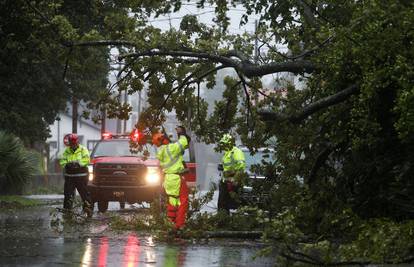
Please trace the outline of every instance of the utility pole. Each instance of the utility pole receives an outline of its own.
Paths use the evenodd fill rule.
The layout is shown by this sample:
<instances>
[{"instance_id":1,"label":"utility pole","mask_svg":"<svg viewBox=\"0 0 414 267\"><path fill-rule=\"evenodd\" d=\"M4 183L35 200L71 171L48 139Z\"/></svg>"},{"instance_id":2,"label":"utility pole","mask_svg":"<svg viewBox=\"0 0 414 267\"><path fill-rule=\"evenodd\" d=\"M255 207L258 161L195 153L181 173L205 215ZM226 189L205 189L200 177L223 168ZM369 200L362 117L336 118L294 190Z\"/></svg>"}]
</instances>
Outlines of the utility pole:
<instances>
[{"instance_id":1,"label":"utility pole","mask_svg":"<svg viewBox=\"0 0 414 267\"><path fill-rule=\"evenodd\" d=\"M56 118L57 124L57 150L56 155L59 155L60 149L60 122L61 118L59 116Z\"/></svg>"},{"instance_id":2,"label":"utility pole","mask_svg":"<svg viewBox=\"0 0 414 267\"><path fill-rule=\"evenodd\" d=\"M258 22L256 18L255 23L255 36L254 53L254 63L257 64L258 62L259 53L258 48L258 32L257 34L258 28Z\"/></svg>"},{"instance_id":3,"label":"utility pole","mask_svg":"<svg viewBox=\"0 0 414 267\"><path fill-rule=\"evenodd\" d=\"M106 108L103 108L102 112L101 110L101 136L103 136L103 133L107 132L106 131Z\"/></svg>"},{"instance_id":4,"label":"utility pole","mask_svg":"<svg viewBox=\"0 0 414 267\"><path fill-rule=\"evenodd\" d=\"M141 95L142 91L140 90L138 93L138 99L137 112L137 116L138 120L139 120L141 109Z\"/></svg>"},{"instance_id":5,"label":"utility pole","mask_svg":"<svg viewBox=\"0 0 414 267\"><path fill-rule=\"evenodd\" d=\"M127 129L127 119L124 119L123 124L123 133L125 134L127 130L126 127ZM125 90L124 95L124 105L126 105L128 101L128 95L127 90Z\"/></svg>"},{"instance_id":6,"label":"utility pole","mask_svg":"<svg viewBox=\"0 0 414 267\"><path fill-rule=\"evenodd\" d=\"M72 95L71 101L72 107L72 133L77 133L78 112L78 108L79 102L78 98L75 95L75 91L72 87L71 83L65 79L64 82L65 86L67 86Z\"/></svg>"},{"instance_id":7,"label":"utility pole","mask_svg":"<svg viewBox=\"0 0 414 267\"><path fill-rule=\"evenodd\" d=\"M120 119L118 117L116 120L116 133L118 134L122 132L122 123ZM118 83L120 77L118 77L118 75L121 70L121 65L118 65L118 72L116 76L116 82ZM117 97L119 103L120 102L122 101L121 96L121 94L120 93ZM119 93L119 83L118 85L117 83L117 89Z\"/></svg>"},{"instance_id":8,"label":"utility pole","mask_svg":"<svg viewBox=\"0 0 414 267\"><path fill-rule=\"evenodd\" d=\"M72 96L72 133L77 133L77 129L78 115L78 99L74 96Z\"/></svg>"}]
</instances>

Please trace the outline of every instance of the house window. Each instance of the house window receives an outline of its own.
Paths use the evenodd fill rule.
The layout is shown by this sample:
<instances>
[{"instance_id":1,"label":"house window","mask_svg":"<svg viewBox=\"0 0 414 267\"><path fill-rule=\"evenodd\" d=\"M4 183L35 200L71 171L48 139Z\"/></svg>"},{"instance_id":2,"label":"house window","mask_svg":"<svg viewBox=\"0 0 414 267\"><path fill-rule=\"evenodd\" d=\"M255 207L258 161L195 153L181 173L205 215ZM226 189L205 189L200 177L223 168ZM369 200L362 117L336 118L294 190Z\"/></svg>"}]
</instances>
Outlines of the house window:
<instances>
[{"instance_id":1,"label":"house window","mask_svg":"<svg viewBox=\"0 0 414 267\"><path fill-rule=\"evenodd\" d=\"M49 147L52 149L56 149L57 147L57 142L55 141L50 141L49 143Z\"/></svg>"}]
</instances>

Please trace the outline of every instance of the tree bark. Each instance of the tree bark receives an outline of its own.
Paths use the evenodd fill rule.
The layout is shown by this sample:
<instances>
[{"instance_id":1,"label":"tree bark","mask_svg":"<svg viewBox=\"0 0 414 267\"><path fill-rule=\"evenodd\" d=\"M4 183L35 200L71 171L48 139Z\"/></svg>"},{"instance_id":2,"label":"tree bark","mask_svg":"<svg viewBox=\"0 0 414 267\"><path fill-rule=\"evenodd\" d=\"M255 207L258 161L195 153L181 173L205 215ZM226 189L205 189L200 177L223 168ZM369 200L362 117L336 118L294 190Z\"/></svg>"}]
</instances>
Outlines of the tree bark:
<instances>
[{"instance_id":1,"label":"tree bark","mask_svg":"<svg viewBox=\"0 0 414 267\"><path fill-rule=\"evenodd\" d=\"M260 65L255 64L247 60L242 61L233 59L236 55L234 51L230 52L225 55L213 54L204 52L184 51L174 51L152 50L142 52L125 54L118 57L122 60L128 57L134 57L132 58L143 57L160 56L183 57L196 58L201 60L203 59L207 59L213 62L220 63L227 67L232 67L247 77L257 77L279 72L304 73L310 73L318 68L315 64L307 60L302 60L283 62L277 62ZM243 58L238 52L237 58Z\"/></svg>"},{"instance_id":2,"label":"tree bark","mask_svg":"<svg viewBox=\"0 0 414 267\"><path fill-rule=\"evenodd\" d=\"M286 120L292 123L299 123L311 115L321 110L326 108L337 104L342 102L346 100L351 96L359 92L359 86L355 85L351 85L345 89L335 94L321 99L303 108L298 112L294 114L290 115L285 114L267 110L260 110L258 113L264 121L274 122L275 121L282 121Z\"/></svg>"}]
</instances>

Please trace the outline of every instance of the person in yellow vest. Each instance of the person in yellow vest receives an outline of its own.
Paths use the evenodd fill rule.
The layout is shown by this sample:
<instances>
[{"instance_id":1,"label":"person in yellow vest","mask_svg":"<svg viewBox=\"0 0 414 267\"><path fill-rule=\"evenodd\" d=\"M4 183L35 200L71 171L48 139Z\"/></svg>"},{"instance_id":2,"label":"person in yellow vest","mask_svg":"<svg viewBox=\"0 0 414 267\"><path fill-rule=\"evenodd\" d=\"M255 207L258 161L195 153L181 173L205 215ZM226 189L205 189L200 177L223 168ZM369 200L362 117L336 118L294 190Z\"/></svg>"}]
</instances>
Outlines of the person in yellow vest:
<instances>
[{"instance_id":1,"label":"person in yellow vest","mask_svg":"<svg viewBox=\"0 0 414 267\"><path fill-rule=\"evenodd\" d=\"M66 212L72 210L75 189L77 189L83 202L83 210L90 218L93 212L92 201L86 186L88 177L88 171L87 167L90 161L89 151L83 146L79 144L79 137L75 134L69 134L64 137L64 142L67 147L66 147L60 160L60 164L64 171L64 177L65 181L64 186L64 202L63 207Z\"/></svg>"},{"instance_id":2,"label":"person in yellow vest","mask_svg":"<svg viewBox=\"0 0 414 267\"><path fill-rule=\"evenodd\" d=\"M152 142L159 148L157 152L157 158L159 159L161 167L165 175L163 186L168 197L167 206L167 215L170 221L174 223L177 230L183 228L185 224L186 217L188 206L188 189L185 181L182 175L186 170L183 161L183 156L185 149L187 149L189 145L190 139L186 132L185 128L179 125L176 129L178 137L178 141L174 143L170 143L169 137L162 133L158 132L153 135Z\"/></svg>"},{"instance_id":3,"label":"person in yellow vest","mask_svg":"<svg viewBox=\"0 0 414 267\"><path fill-rule=\"evenodd\" d=\"M224 134L219 142L219 150L224 151L224 154L222 158L222 169L223 173L222 178L219 183L219 187L218 210L226 212L228 214L230 209L234 209L238 207L237 195L241 189L242 180L244 176L246 167L245 158L244 154L242 150L235 146L235 141L234 137L229 134Z\"/></svg>"}]
</instances>

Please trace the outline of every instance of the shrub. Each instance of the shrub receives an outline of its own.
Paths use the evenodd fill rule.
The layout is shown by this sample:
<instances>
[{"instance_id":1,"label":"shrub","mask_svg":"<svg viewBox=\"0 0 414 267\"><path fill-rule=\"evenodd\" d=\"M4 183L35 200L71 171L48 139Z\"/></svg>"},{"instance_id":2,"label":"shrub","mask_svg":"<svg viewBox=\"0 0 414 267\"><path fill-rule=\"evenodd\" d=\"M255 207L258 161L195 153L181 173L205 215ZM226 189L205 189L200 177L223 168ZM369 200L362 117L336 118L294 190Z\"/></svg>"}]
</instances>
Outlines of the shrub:
<instances>
[{"instance_id":1,"label":"shrub","mask_svg":"<svg viewBox=\"0 0 414 267\"><path fill-rule=\"evenodd\" d=\"M27 150L24 146L20 139L13 135L0 131L0 194L12 194L21 193L24 186L36 170L37 162L37 157L35 157L34 153Z\"/></svg>"}]
</instances>

